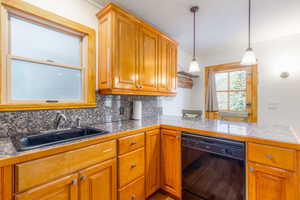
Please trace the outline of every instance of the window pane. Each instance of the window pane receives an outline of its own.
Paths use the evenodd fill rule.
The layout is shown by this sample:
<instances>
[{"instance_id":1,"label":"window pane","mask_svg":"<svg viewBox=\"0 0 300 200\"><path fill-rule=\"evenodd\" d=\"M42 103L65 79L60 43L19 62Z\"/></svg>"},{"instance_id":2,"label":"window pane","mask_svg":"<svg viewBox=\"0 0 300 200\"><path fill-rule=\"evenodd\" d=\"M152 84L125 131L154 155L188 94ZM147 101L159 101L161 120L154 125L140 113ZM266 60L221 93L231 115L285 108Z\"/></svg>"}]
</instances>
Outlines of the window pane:
<instances>
[{"instance_id":1,"label":"window pane","mask_svg":"<svg viewBox=\"0 0 300 200\"><path fill-rule=\"evenodd\" d=\"M81 78L81 71L76 69L72 69L47 65L28 62L16 60L12 60L12 99L15 100L81 100L82 95Z\"/></svg>"},{"instance_id":2,"label":"window pane","mask_svg":"<svg viewBox=\"0 0 300 200\"><path fill-rule=\"evenodd\" d=\"M224 90L228 90L228 73L217 73L215 74L216 84L216 89L217 91Z\"/></svg>"},{"instance_id":3,"label":"window pane","mask_svg":"<svg viewBox=\"0 0 300 200\"><path fill-rule=\"evenodd\" d=\"M233 71L235 72L230 72L230 90L246 90L246 71Z\"/></svg>"},{"instance_id":4,"label":"window pane","mask_svg":"<svg viewBox=\"0 0 300 200\"><path fill-rule=\"evenodd\" d=\"M230 95L230 110L235 111L244 111L246 107L246 93L244 92L231 92Z\"/></svg>"},{"instance_id":5,"label":"window pane","mask_svg":"<svg viewBox=\"0 0 300 200\"><path fill-rule=\"evenodd\" d=\"M218 104L219 110L228 110L228 93L226 92L217 92Z\"/></svg>"},{"instance_id":6,"label":"window pane","mask_svg":"<svg viewBox=\"0 0 300 200\"><path fill-rule=\"evenodd\" d=\"M81 66L80 62L81 58L80 53L80 42L81 38L64 33L53 30L42 26L18 19L19 18L12 17L10 18L11 24L11 54L14 56L18 56L35 59L42 60L50 60L59 63L63 64L67 64L77 66Z\"/></svg>"}]
</instances>

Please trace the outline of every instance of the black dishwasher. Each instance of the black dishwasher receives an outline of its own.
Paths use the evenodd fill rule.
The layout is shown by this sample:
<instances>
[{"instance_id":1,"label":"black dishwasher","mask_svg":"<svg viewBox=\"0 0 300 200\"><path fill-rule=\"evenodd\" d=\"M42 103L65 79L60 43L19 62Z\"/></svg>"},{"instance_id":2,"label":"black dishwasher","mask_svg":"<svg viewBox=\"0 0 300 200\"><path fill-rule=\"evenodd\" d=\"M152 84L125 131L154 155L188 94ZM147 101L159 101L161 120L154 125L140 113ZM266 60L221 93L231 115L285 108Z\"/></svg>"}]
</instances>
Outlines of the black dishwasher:
<instances>
[{"instance_id":1,"label":"black dishwasher","mask_svg":"<svg viewBox=\"0 0 300 200\"><path fill-rule=\"evenodd\" d=\"M199 135L185 132L182 136L182 190L183 200L245 200L245 144L242 142Z\"/></svg>"}]
</instances>

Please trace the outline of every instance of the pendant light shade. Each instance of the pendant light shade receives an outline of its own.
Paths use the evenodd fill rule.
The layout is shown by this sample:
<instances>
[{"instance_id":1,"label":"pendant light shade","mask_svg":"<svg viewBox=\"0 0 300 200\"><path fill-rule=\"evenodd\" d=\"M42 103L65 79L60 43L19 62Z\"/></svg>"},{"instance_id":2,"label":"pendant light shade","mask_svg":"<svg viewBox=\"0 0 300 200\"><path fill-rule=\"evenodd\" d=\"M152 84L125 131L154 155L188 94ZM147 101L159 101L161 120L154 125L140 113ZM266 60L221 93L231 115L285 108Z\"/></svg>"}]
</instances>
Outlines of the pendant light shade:
<instances>
[{"instance_id":1,"label":"pendant light shade","mask_svg":"<svg viewBox=\"0 0 300 200\"><path fill-rule=\"evenodd\" d=\"M189 72L191 73L195 73L200 71L200 67L198 62L197 61L193 59L190 64L189 68Z\"/></svg>"},{"instance_id":2,"label":"pendant light shade","mask_svg":"<svg viewBox=\"0 0 300 200\"><path fill-rule=\"evenodd\" d=\"M245 66L249 65L253 65L257 64L257 60L254 52L252 48L251 47L251 0L249 0L249 7L248 24L248 48L247 48L245 53L240 64Z\"/></svg>"},{"instance_id":3,"label":"pendant light shade","mask_svg":"<svg viewBox=\"0 0 300 200\"><path fill-rule=\"evenodd\" d=\"M248 48L245 53L242 59L241 64L242 65L246 66L247 65L253 65L257 64L257 62L255 54L252 48Z\"/></svg>"},{"instance_id":4,"label":"pendant light shade","mask_svg":"<svg viewBox=\"0 0 300 200\"><path fill-rule=\"evenodd\" d=\"M195 15L199 8L196 6L195 6L190 9L190 10L193 14L194 15L193 32L194 33L193 38L193 58L190 64L189 68L189 72L192 73L196 73L200 71L200 67L199 64L196 59L195 52L195 30L196 32L195 27Z\"/></svg>"}]
</instances>

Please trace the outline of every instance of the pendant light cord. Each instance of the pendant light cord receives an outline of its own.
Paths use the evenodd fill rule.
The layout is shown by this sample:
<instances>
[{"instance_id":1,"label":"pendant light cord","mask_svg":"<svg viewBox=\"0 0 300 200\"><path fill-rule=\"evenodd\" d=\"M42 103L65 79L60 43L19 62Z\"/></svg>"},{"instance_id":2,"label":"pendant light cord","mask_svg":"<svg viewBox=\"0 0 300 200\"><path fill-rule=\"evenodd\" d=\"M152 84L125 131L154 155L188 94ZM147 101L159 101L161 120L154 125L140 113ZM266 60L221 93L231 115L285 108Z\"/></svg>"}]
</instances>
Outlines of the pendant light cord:
<instances>
[{"instance_id":1,"label":"pendant light cord","mask_svg":"<svg viewBox=\"0 0 300 200\"><path fill-rule=\"evenodd\" d=\"M249 5L248 20L248 48L251 48L251 43L250 45L251 39L251 8L252 4L251 6L251 0L249 0Z\"/></svg>"},{"instance_id":2,"label":"pendant light cord","mask_svg":"<svg viewBox=\"0 0 300 200\"><path fill-rule=\"evenodd\" d=\"M195 36L196 38L195 34L196 36L195 31L195 25L196 27L195 23L196 17L195 19L196 12L194 12L194 20L193 27L194 31L193 35L194 33L193 38L194 39L193 46L193 59L195 59Z\"/></svg>"}]
</instances>

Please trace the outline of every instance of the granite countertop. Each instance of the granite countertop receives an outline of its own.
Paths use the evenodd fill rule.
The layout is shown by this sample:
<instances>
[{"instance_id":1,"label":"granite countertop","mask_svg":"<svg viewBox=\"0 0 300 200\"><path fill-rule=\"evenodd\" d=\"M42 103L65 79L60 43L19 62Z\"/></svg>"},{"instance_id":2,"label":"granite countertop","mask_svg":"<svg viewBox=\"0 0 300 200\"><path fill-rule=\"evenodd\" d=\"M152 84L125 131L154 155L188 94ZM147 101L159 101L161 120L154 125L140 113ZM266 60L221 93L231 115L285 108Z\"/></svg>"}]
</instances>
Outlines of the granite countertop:
<instances>
[{"instance_id":1,"label":"granite countertop","mask_svg":"<svg viewBox=\"0 0 300 200\"><path fill-rule=\"evenodd\" d=\"M300 135L298 132L294 131L292 127L287 125L272 125L249 123L214 120L201 119L197 120L193 119L183 119L182 117L168 116L163 116L158 119L138 120L131 120L108 123L98 124L89 125L89 126L109 131L109 134L117 134L121 132L135 130L144 128L159 124L163 125L176 127L180 127L184 129L190 129L194 131L202 131L216 133L227 136L232 136L242 140L245 138L245 140L250 138L267 140L293 144L300 145ZM12 139L8 138L2 138L0 141L0 158L10 157L22 154L23 152L17 152L13 144ZM52 148L55 146L51 146L49 147L45 147L42 149ZM66 144L66 143L55 145L56 146Z\"/></svg>"}]
</instances>

